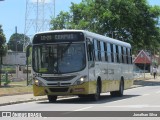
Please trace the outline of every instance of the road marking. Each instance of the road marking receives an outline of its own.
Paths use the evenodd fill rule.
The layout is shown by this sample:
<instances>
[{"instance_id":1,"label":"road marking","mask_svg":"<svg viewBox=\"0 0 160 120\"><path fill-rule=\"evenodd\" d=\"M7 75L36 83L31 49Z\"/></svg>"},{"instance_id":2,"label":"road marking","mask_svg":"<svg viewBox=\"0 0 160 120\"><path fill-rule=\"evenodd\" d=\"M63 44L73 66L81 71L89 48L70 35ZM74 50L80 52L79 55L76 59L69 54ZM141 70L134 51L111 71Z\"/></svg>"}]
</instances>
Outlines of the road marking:
<instances>
[{"instance_id":1,"label":"road marking","mask_svg":"<svg viewBox=\"0 0 160 120\"><path fill-rule=\"evenodd\" d=\"M92 108L94 106L90 106L88 107L87 107L75 110L73 111L80 111Z\"/></svg>"},{"instance_id":2,"label":"road marking","mask_svg":"<svg viewBox=\"0 0 160 120\"><path fill-rule=\"evenodd\" d=\"M141 96L149 96L151 94L144 94Z\"/></svg>"},{"instance_id":3,"label":"road marking","mask_svg":"<svg viewBox=\"0 0 160 120\"><path fill-rule=\"evenodd\" d=\"M59 98L56 100L65 100L69 99L78 98L77 96L67 96L65 97Z\"/></svg>"},{"instance_id":4,"label":"road marking","mask_svg":"<svg viewBox=\"0 0 160 120\"><path fill-rule=\"evenodd\" d=\"M105 106L103 107L116 108L160 108L160 106L158 105L151 105L145 104L147 105L143 104L145 105L127 105L113 106Z\"/></svg>"},{"instance_id":5,"label":"road marking","mask_svg":"<svg viewBox=\"0 0 160 120\"><path fill-rule=\"evenodd\" d=\"M65 114L70 114L76 112L76 111L80 111L91 108L94 106L91 106L87 107L75 110L67 112L62 113L64 114L67 115Z\"/></svg>"},{"instance_id":6,"label":"road marking","mask_svg":"<svg viewBox=\"0 0 160 120\"><path fill-rule=\"evenodd\" d=\"M160 93L160 91L155 92L158 94Z\"/></svg>"},{"instance_id":7,"label":"road marking","mask_svg":"<svg viewBox=\"0 0 160 120\"><path fill-rule=\"evenodd\" d=\"M150 106L148 105L127 105L121 106L122 105L118 106L105 106L103 107L108 107L113 108L111 107L116 108L142 108Z\"/></svg>"}]
</instances>

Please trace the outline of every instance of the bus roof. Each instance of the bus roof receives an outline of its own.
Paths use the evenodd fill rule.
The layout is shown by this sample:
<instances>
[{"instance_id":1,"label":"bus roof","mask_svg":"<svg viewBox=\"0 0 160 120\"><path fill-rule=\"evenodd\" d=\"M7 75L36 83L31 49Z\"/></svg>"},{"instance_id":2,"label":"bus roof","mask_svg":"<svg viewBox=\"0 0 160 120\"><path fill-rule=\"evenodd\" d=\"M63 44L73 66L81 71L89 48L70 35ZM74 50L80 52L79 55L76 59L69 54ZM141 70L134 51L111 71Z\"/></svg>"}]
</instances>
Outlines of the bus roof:
<instances>
[{"instance_id":1,"label":"bus roof","mask_svg":"<svg viewBox=\"0 0 160 120\"><path fill-rule=\"evenodd\" d=\"M95 33L84 30L49 30L51 31L47 31L36 33L38 34L49 33L64 32L80 32L84 33L85 36L93 38L99 40L106 42L113 43L111 44L121 45L122 46L131 48L131 45L129 43L125 42L115 39L102 35Z\"/></svg>"}]
</instances>

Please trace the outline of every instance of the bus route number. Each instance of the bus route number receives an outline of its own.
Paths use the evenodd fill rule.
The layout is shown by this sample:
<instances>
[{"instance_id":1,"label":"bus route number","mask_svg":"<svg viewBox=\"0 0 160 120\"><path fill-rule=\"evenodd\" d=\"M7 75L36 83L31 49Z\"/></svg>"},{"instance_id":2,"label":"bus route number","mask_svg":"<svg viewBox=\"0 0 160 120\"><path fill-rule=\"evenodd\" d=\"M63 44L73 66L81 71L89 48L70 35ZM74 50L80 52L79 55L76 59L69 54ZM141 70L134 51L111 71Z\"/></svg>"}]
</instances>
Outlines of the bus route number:
<instances>
[{"instance_id":1,"label":"bus route number","mask_svg":"<svg viewBox=\"0 0 160 120\"><path fill-rule=\"evenodd\" d=\"M52 40L52 36L50 35L45 36L47 35L43 35L42 37L41 35L41 40L45 40L46 41Z\"/></svg>"}]
</instances>

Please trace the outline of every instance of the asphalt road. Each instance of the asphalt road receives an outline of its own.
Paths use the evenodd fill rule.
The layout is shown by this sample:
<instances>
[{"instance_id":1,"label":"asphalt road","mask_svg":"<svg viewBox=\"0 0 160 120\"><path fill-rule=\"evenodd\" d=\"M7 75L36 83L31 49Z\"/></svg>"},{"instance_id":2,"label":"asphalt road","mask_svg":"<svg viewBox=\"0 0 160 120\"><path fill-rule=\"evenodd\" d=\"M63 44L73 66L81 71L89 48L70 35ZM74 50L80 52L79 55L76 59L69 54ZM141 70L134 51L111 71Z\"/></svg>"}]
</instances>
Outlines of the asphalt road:
<instances>
[{"instance_id":1,"label":"asphalt road","mask_svg":"<svg viewBox=\"0 0 160 120\"><path fill-rule=\"evenodd\" d=\"M134 115L142 118L142 115L143 116L145 120L150 120L152 116L155 119L159 119L160 115L160 89L159 85L155 86L146 86L125 90L124 95L123 97L111 97L108 93L106 94L102 94L100 100L96 102L89 99L81 99L77 97L73 97L60 99L55 103L48 103L48 101L41 101L31 102L19 104L15 104L6 106L2 106L0 107L0 111L4 112L5 111L19 112L22 114L15 114L14 117L16 118L25 117L32 117L34 116L30 114L24 115L25 111L29 111L38 112L45 111L45 112L42 113L48 113L46 112L47 110L49 115L50 116L56 116L57 114L56 120L61 118L59 117L61 116L68 116L62 120L66 119L70 120L69 117L72 117L73 114L73 119L75 120L74 117L79 117L76 119L81 119L85 117L85 114L87 114L87 119L91 119L93 116L92 120L94 119L97 120L97 116L101 119L105 118L105 120L110 117L115 117L113 120L118 119L118 120L121 118L121 114L124 117L123 120L129 120L135 119ZM61 111L62 112L50 112L48 111ZM44 115L42 114L37 114L37 116L39 115L40 117ZM158 110L158 113L159 117L156 116L157 112ZM127 119L127 117L132 117L129 119ZM84 114L84 117L80 117L81 115L83 116ZM46 120L46 117L42 118ZM150 112L145 112L145 111L149 111ZM105 116L104 117L100 117L101 116ZM4 118L3 116L3 120L5 120ZM113 119L111 118L108 120ZM86 111L88 112L83 112Z\"/></svg>"}]
</instances>

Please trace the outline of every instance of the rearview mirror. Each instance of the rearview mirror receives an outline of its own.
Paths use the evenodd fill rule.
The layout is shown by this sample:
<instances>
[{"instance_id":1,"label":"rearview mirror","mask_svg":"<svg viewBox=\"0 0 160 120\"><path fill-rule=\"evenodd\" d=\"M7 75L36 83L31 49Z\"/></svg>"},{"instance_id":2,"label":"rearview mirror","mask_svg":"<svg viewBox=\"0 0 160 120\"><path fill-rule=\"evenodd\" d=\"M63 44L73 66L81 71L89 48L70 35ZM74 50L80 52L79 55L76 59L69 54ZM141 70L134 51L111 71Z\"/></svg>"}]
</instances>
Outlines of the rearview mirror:
<instances>
[{"instance_id":1,"label":"rearview mirror","mask_svg":"<svg viewBox=\"0 0 160 120\"><path fill-rule=\"evenodd\" d=\"M26 51L26 57L29 57L30 55L30 51L31 45L28 45Z\"/></svg>"}]
</instances>

